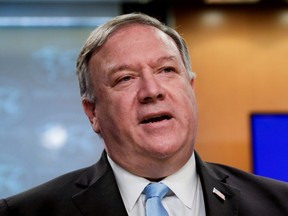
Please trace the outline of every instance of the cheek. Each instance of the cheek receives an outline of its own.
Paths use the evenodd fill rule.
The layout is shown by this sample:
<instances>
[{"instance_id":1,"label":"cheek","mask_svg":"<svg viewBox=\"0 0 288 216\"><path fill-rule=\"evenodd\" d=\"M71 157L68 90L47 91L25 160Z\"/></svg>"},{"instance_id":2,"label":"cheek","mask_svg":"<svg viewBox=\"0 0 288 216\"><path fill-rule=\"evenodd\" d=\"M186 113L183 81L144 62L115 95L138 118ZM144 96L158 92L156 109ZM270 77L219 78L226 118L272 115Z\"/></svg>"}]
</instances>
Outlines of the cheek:
<instances>
[{"instance_id":1,"label":"cheek","mask_svg":"<svg viewBox=\"0 0 288 216\"><path fill-rule=\"evenodd\" d=\"M193 88L189 85L190 86L186 85L185 84L186 88L181 88L181 91L180 89L179 93L181 96L183 101L186 105L186 106L194 108L196 104L196 100L195 95Z\"/></svg>"},{"instance_id":2,"label":"cheek","mask_svg":"<svg viewBox=\"0 0 288 216\"><path fill-rule=\"evenodd\" d=\"M133 89L132 91L130 90L119 92L117 92L117 96L116 94L111 100L111 103L113 103L113 109L117 112L119 117L124 117L130 116L131 118L133 114L137 107L137 97L136 95L137 89Z\"/></svg>"},{"instance_id":3,"label":"cheek","mask_svg":"<svg viewBox=\"0 0 288 216\"><path fill-rule=\"evenodd\" d=\"M131 99L130 101L128 96L122 95L124 94L118 95L111 94L106 97L99 107L98 115L101 120L101 124L111 124L111 127L117 127L117 125L121 125L125 123L132 115L131 104Z\"/></svg>"},{"instance_id":4,"label":"cheek","mask_svg":"<svg viewBox=\"0 0 288 216\"><path fill-rule=\"evenodd\" d=\"M183 106L178 109L182 110L182 113L187 120L191 119L194 121L198 120L197 119L197 109L196 100L193 89L190 88L186 89L188 88L182 90L181 93L182 101L180 102L179 100L178 104L182 104L180 105Z\"/></svg>"}]
</instances>

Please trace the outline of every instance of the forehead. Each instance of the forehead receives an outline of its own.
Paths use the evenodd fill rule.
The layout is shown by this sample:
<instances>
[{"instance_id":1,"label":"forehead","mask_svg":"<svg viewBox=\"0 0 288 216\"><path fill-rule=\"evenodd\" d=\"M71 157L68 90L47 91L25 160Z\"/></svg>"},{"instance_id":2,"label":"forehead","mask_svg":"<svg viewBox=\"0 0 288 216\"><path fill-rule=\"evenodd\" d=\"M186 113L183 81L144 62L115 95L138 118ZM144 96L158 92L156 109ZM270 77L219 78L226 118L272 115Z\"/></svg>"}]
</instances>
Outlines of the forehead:
<instances>
[{"instance_id":1,"label":"forehead","mask_svg":"<svg viewBox=\"0 0 288 216\"><path fill-rule=\"evenodd\" d=\"M112 38L117 37L133 35L135 37L137 34L132 34L135 33L141 33L143 34L138 34L140 36L144 34L145 35L150 35L152 34L162 36L166 35L166 33L155 27L150 25L138 23L127 23L129 24L124 24L115 29L109 36L107 40L108 41Z\"/></svg>"},{"instance_id":2,"label":"forehead","mask_svg":"<svg viewBox=\"0 0 288 216\"><path fill-rule=\"evenodd\" d=\"M168 35L155 27L142 24L127 24L118 29L112 33L100 49L94 54L90 60L90 69L96 73L100 71L103 76L103 72L109 72L113 68L118 67L122 65L142 65L147 64L151 65L157 63L158 60L164 57L169 57L173 56L175 61L179 64L182 64L182 59L179 51L173 39Z\"/></svg>"},{"instance_id":3,"label":"forehead","mask_svg":"<svg viewBox=\"0 0 288 216\"><path fill-rule=\"evenodd\" d=\"M157 52L166 50L167 51L173 52L176 54L180 54L176 45L173 39L168 35L159 29L153 26L149 26L144 24L127 24L122 26L110 35L107 40L104 44L99 51L109 52L109 54L113 54L117 53L128 54L134 53L135 55L137 52L146 53Z\"/></svg>"}]
</instances>

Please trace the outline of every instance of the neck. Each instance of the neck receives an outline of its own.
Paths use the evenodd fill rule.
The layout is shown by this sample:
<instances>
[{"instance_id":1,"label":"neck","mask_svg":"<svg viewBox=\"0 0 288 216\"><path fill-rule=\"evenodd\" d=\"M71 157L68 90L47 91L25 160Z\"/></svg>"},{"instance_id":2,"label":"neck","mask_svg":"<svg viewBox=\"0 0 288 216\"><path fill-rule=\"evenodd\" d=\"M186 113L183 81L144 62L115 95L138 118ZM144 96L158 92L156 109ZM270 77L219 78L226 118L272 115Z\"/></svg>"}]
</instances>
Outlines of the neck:
<instances>
[{"instance_id":1,"label":"neck","mask_svg":"<svg viewBox=\"0 0 288 216\"><path fill-rule=\"evenodd\" d=\"M165 176L166 177L159 178L153 179L155 178L145 178L148 180L152 182L159 182L165 178L167 177Z\"/></svg>"},{"instance_id":2,"label":"neck","mask_svg":"<svg viewBox=\"0 0 288 216\"><path fill-rule=\"evenodd\" d=\"M193 152L188 151L183 154L171 157L158 157L143 158L137 157L136 159L134 156L130 157L127 154L124 161L122 156L118 160L118 154L116 154L116 158L112 157L115 156L108 153L111 159L122 168L135 175L140 176L149 180L157 182L162 180L166 177L171 175L176 172L184 166L190 158Z\"/></svg>"}]
</instances>

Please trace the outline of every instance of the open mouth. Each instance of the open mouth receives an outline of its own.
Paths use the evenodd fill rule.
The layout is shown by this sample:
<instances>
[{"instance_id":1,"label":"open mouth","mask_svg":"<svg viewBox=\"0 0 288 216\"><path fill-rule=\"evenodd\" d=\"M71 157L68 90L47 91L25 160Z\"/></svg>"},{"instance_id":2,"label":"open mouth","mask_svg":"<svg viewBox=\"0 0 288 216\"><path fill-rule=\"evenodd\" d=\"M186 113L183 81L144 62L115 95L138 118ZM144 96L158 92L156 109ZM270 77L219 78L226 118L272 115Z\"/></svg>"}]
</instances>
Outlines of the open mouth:
<instances>
[{"instance_id":1,"label":"open mouth","mask_svg":"<svg viewBox=\"0 0 288 216\"><path fill-rule=\"evenodd\" d=\"M168 115L164 114L164 115L153 116L145 119L142 121L141 120L141 124L145 124L152 123L160 122L166 120L170 120L172 117Z\"/></svg>"}]
</instances>

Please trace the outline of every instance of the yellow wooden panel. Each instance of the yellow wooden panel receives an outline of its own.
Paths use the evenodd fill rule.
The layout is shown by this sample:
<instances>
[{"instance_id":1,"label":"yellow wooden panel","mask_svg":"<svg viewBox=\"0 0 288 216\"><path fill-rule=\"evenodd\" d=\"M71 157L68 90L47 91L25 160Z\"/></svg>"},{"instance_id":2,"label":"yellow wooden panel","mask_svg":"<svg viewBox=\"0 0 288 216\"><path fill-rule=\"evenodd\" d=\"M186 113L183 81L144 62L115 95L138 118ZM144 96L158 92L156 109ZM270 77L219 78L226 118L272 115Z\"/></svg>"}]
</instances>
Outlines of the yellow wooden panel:
<instances>
[{"instance_id":1,"label":"yellow wooden panel","mask_svg":"<svg viewBox=\"0 0 288 216\"><path fill-rule=\"evenodd\" d=\"M205 160L223 163L243 169L251 172L250 130L249 119L251 112L288 112L288 23L287 19L288 9L275 9L265 10L252 8L230 9L217 7L213 8L175 8L175 22L177 29L187 41L192 61L192 68L197 74L195 85L199 112L199 130L196 147Z\"/></svg>"}]
</instances>

